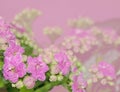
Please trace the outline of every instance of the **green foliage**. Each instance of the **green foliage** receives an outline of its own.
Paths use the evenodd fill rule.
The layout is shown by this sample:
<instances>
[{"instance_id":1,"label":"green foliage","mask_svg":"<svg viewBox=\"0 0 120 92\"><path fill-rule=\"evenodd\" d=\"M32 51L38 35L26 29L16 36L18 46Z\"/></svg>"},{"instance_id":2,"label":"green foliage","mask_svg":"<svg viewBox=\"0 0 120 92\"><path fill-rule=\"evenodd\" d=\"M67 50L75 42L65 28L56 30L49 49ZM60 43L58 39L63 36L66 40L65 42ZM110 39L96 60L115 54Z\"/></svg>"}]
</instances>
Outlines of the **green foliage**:
<instances>
[{"instance_id":1,"label":"green foliage","mask_svg":"<svg viewBox=\"0 0 120 92\"><path fill-rule=\"evenodd\" d=\"M33 48L28 45L28 44L23 43L21 44L22 46L25 50L24 54L28 56L33 54Z\"/></svg>"},{"instance_id":2,"label":"green foliage","mask_svg":"<svg viewBox=\"0 0 120 92\"><path fill-rule=\"evenodd\" d=\"M3 88L5 86L3 78L0 76L0 88Z\"/></svg>"},{"instance_id":3,"label":"green foliage","mask_svg":"<svg viewBox=\"0 0 120 92\"><path fill-rule=\"evenodd\" d=\"M3 61L4 57L3 55L4 51L5 50L0 50L0 61Z\"/></svg>"},{"instance_id":4,"label":"green foliage","mask_svg":"<svg viewBox=\"0 0 120 92\"><path fill-rule=\"evenodd\" d=\"M0 72L2 70L3 66L4 62L3 64L3 61L0 61Z\"/></svg>"},{"instance_id":5,"label":"green foliage","mask_svg":"<svg viewBox=\"0 0 120 92\"><path fill-rule=\"evenodd\" d=\"M19 92L34 92L34 90L32 89L27 89L26 87L22 87Z\"/></svg>"},{"instance_id":6,"label":"green foliage","mask_svg":"<svg viewBox=\"0 0 120 92\"><path fill-rule=\"evenodd\" d=\"M18 38L20 41L21 46L23 47L25 51L24 54L28 56L31 55L32 57L33 53L33 47L32 47L28 44L26 44L27 38L23 36L20 38Z\"/></svg>"},{"instance_id":7,"label":"green foliage","mask_svg":"<svg viewBox=\"0 0 120 92\"><path fill-rule=\"evenodd\" d=\"M11 86L11 83L10 83L6 85L7 92L19 92L19 90L18 89Z\"/></svg>"}]
</instances>

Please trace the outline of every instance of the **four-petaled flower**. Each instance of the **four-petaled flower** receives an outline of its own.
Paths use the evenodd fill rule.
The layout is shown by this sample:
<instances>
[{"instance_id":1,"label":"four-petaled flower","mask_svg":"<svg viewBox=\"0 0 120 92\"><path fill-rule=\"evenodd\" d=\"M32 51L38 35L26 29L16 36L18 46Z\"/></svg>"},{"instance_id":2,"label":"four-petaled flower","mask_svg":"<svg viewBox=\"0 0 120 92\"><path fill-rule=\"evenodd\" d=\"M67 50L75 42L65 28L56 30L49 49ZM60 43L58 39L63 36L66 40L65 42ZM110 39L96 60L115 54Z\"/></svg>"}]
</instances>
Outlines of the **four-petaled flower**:
<instances>
[{"instance_id":1,"label":"four-petaled flower","mask_svg":"<svg viewBox=\"0 0 120 92\"><path fill-rule=\"evenodd\" d=\"M43 62L41 57L40 56L38 57L28 57L27 64L28 64L27 71L27 72L31 74L31 76L37 80L37 79L41 81L44 81L46 79L46 75L45 74L49 69L47 65Z\"/></svg>"},{"instance_id":2,"label":"four-petaled flower","mask_svg":"<svg viewBox=\"0 0 120 92\"><path fill-rule=\"evenodd\" d=\"M21 61L18 60L20 59L15 59L11 60L7 62L6 61L3 67L3 74L5 79L11 81L12 83L16 83L18 80L18 79L23 77L26 73L26 68L25 64Z\"/></svg>"},{"instance_id":3,"label":"four-petaled flower","mask_svg":"<svg viewBox=\"0 0 120 92\"><path fill-rule=\"evenodd\" d=\"M71 65L71 63L66 54L62 52L58 52L60 53L55 54L55 60L57 61L58 65L58 67L63 75L65 75L69 73Z\"/></svg>"}]
</instances>

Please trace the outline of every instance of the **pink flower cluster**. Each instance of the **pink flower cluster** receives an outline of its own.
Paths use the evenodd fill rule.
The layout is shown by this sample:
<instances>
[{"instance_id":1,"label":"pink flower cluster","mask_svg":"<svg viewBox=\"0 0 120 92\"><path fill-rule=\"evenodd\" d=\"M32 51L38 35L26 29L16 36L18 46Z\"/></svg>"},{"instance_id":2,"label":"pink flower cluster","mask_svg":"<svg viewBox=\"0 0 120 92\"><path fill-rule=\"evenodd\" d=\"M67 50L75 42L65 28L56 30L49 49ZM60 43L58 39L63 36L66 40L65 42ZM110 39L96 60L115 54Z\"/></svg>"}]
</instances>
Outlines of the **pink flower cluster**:
<instances>
[{"instance_id":1,"label":"pink flower cluster","mask_svg":"<svg viewBox=\"0 0 120 92\"><path fill-rule=\"evenodd\" d=\"M111 77L113 79L117 78L116 77L115 71L114 67L110 64L106 62L102 61L103 62L99 62L98 65L98 71L103 74L103 75L107 77Z\"/></svg>"},{"instance_id":2,"label":"pink flower cluster","mask_svg":"<svg viewBox=\"0 0 120 92\"><path fill-rule=\"evenodd\" d=\"M96 82L100 81L102 85L107 85L105 84L113 85L113 80L116 79L116 74L115 69L112 65L107 62L103 61L99 62L97 65L93 65L90 70L90 71L92 74L92 82Z\"/></svg>"},{"instance_id":3,"label":"pink flower cluster","mask_svg":"<svg viewBox=\"0 0 120 92\"><path fill-rule=\"evenodd\" d=\"M24 49L18 45L17 45L15 41L16 41L16 37L15 36L11 31L10 24L5 22L4 21L1 17L0 19L0 37L5 40L7 41L8 45L8 47L4 53L4 63L3 70L3 74L6 80L8 80L14 83L18 81L18 79L23 77L26 73L26 69L25 65L22 61L22 55L24 51Z\"/></svg>"},{"instance_id":4,"label":"pink flower cluster","mask_svg":"<svg viewBox=\"0 0 120 92\"><path fill-rule=\"evenodd\" d=\"M58 50L60 49L55 49L55 47L52 47L52 51L48 49L48 53L47 51L45 56L45 54L37 57L27 56L27 62L23 62L23 55L25 51L24 48L17 44L15 35L11 32L11 27L15 27L16 29L20 29L15 25L11 25L8 23L4 22L4 21L1 17L0 20L0 39L4 39L6 41L8 45L7 49L5 49L4 53L4 57L3 74L4 78L14 84L16 84L16 88L18 85L18 88L23 86L23 84L29 89L33 88L35 86L35 82L38 80L41 81L45 81L46 79L46 73L49 72L52 74L49 77L51 81L58 81L56 80L62 81L63 77L66 76L70 79L68 82L70 83L72 79L72 92L86 92L85 88L87 87L87 82L84 80L83 75L84 74L80 73L81 69L82 71L80 63L77 63L77 57L73 59L74 58L71 58L73 55L72 49L75 53L81 52L79 53L85 53L85 52L90 50L92 47L93 46L97 45L96 40L96 39L92 33L88 31L83 31L79 30L75 33L76 37L73 36L68 39L66 39L63 45L66 46L65 50L71 50L72 54L68 57L66 53L68 52L60 51ZM95 78L95 81L99 79L103 82L105 83L106 80L110 82L109 83L116 78L115 71L114 67L110 64L106 62L102 61L93 66L92 67L90 71L92 73L92 77L94 76L93 81ZM20 28L23 31L20 32L22 32L25 31ZM74 62L70 62L73 60L74 60ZM50 67L52 69L49 69L49 65ZM112 34L111 32L109 35ZM113 39L115 36L114 34ZM73 68L72 66L73 63Z\"/></svg>"},{"instance_id":5,"label":"pink flower cluster","mask_svg":"<svg viewBox=\"0 0 120 92\"><path fill-rule=\"evenodd\" d=\"M98 73L104 76L105 77L109 77L113 79L117 78L116 77L115 70L113 66L107 62L103 61L99 62L97 65L93 65L91 69L91 73L92 72Z\"/></svg>"}]
</instances>

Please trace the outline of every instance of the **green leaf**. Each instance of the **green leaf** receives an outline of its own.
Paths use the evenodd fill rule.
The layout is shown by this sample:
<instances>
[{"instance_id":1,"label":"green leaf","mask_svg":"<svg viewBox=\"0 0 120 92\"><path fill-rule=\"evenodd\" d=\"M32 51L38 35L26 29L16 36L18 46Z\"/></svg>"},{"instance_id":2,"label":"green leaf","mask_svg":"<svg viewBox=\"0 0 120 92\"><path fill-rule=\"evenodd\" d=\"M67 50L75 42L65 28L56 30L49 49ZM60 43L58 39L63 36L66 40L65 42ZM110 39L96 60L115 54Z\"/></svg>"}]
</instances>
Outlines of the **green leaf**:
<instances>
[{"instance_id":1,"label":"green leaf","mask_svg":"<svg viewBox=\"0 0 120 92\"><path fill-rule=\"evenodd\" d=\"M4 63L1 61L0 62L0 72L2 70L3 66Z\"/></svg>"},{"instance_id":2,"label":"green leaf","mask_svg":"<svg viewBox=\"0 0 120 92\"><path fill-rule=\"evenodd\" d=\"M20 92L34 92L34 90L32 89L28 89L25 87L24 87L20 89Z\"/></svg>"},{"instance_id":3,"label":"green leaf","mask_svg":"<svg viewBox=\"0 0 120 92\"><path fill-rule=\"evenodd\" d=\"M22 43L22 46L25 50L24 54L30 56L28 55L32 55L33 51L33 48L28 45L24 43Z\"/></svg>"},{"instance_id":4,"label":"green leaf","mask_svg":"<svg viewBox=\"0 0 120 92\"><path fill-rule=\"evenodd\" d=\"M6 85L7 87L7 92L18 92L20 91L16 88L12 87L10 83Z\"/></svg>"},{"instance_id":5,"label":"green leaf","mask_svg":"<svg viewBox=\"0 0 120 92\"><path fill-rule=\"evenodd\" d=\"M3 88L5 85L1 77L0 79L0 88Z\"/></svg>"}]
</instances>

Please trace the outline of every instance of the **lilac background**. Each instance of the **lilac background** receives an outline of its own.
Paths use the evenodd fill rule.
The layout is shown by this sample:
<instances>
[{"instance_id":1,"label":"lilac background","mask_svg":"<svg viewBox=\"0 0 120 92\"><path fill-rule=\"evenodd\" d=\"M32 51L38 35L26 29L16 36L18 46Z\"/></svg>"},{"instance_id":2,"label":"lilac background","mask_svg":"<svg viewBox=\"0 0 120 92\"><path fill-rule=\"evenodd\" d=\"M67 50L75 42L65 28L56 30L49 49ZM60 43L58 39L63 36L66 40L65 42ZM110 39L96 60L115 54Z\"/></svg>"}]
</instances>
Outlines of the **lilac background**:
<instances>
[{"instance_id":1,"label":"lilac background","mask_svg":"<svg viewBox=\"0 0 120 92\"><path fill-rule=\"evenodd\" d=\"M49 41L47 40L42 40L44 39L48 39L41 34L41 30L46 26L59 26L63 28L65 30L69 30L68 26L67 25L67 20L73 18L79 17L80 16L84 16L89 17L94 20L98 22L99 26L100 25L104 24L103 25L107 26L107 25L103 23L106 23L111 26L112 25L117 25L115 24L116 22L118 26L119 24L120 26L120 0L22 0L0 0L0 16L4 17L7 21L11 21L15 15L15 14L20 12L21 11L26 8L33 8L38 9L43 12L43 16L39 17L36 21L33 26L33 29L35 34L35 38L37 42L42 43L49 43ZM57 92L65 92L67 91L62 91L65 89L61 88L55 88L53 92L56 92L56 89L57 89ZM109 21L110 19L110 22L108 23L105 21ZM102 24L99 24L99 22L102 22ZM113 27L117 28L114 26L113 26ZM41 36L41 40L40 38Z\"/></svg>"}]
</instances>

